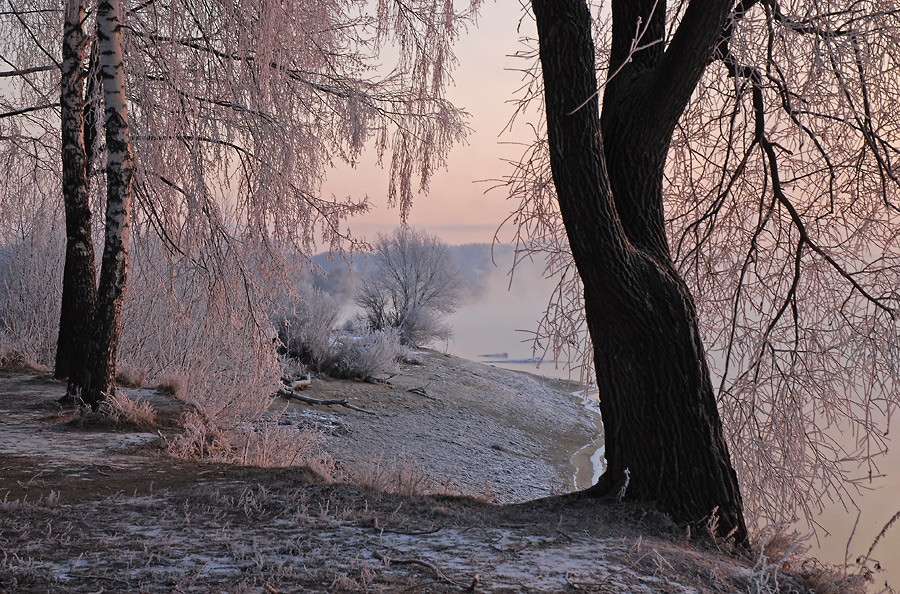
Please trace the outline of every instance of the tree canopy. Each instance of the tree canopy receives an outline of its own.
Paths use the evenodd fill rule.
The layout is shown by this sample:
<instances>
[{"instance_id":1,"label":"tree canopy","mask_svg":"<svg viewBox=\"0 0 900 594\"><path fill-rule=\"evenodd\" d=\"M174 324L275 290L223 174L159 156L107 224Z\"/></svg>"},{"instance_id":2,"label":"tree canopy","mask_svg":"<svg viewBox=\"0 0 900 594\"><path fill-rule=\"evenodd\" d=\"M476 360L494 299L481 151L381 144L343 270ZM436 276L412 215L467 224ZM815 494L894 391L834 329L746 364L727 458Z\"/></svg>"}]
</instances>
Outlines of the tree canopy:
<instances>
[{"instance_id":1,"label":"tree canopy","mask_svg":"<svg viewBox=\"0 0 900 594\"><path fill-rule=\"evenodd\" d=\"M801 511L810 522L826 497L852 498L854 484L878 476L877 456L886 452L888 420L898 404L897 378L900 251L898 247L898 115L898 10L888 2L703 2L612 2L611 11L594 2L590 6L597 59L580 67L597 68L604 83L574 99L570 110L587 108L591 93L598 93L606 165L613 180L614 208L629 241L637 247L669 256L695 298L700 332L707 351L715 393L751 518L777 522L793 520ZM539 328L538 345L555 353L569 349L569 358L589 362L596 351L583 320L585 288L574 269L550 174L550 144L540 134L509 178L507 188L520 205L515 217L522 249L549 254L549 270L560 275L559 301ZM645 133L649 122L665 119L665 108L682 76L677 55L698 46L710 35L716 36L683 109L671 126L660 171L634 172L630 143L648 152L659 142ZM645 224L645 202L654 195L646 186L628 197L616 192L615 178L625 172L659 179L663 187L655 216L665 236L630 231ZM521 101L543 111L543 80L536 60ZM701 26L690 14L724 8L729 15Z\"/></svg>"}]
</instances>

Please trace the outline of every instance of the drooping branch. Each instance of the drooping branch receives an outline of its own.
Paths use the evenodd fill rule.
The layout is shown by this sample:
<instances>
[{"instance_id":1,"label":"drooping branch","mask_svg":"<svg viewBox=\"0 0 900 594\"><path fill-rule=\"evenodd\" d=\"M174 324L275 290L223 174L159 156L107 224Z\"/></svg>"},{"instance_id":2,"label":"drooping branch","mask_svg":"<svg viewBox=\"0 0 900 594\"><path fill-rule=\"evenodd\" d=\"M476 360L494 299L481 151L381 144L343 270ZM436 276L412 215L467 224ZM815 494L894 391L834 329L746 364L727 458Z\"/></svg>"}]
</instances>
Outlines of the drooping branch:
<instances>
[{"instance_id":1,"label":"drooping branch","mask_svg":"<svg viewBox=\"0 0 900 594\"><path fill-rule=\"evenodd\" d=\"M858 292L874 305L885 312L894 320L896 315L896 311L882 300L868 292L853 276L810 236L802 217L784 191L781 180L775 144L769 140L766 130L766 116L762 98L763 88L763 76L757 68L739 64L726 45L719 45L717 50L731 77L748 80L752 87L752 100L755 123L754 139L751 145L758 144L766 156L772 183L772 191L778 202L788 213L800 237L797 249L796 275L799 275L802 248L805 246L823 259ZM785 309L784 304L770 323L770 329L776 325ZM797 282L796 276L791 289L785 299L785 304L792 298ZM860 121L860 129L866 128ZM782 96L787 92L782 88ZM865 135L868 142L869 137Z\"/></svg>"},{"instance_id":2,"label":"drooping branch","mask_svg":"<svg viewBox=\"0 0 900 594\"><path fill-rule=\"evenodd\" d=\"M9 118L47 109L51 109L60 107L60 103L51 103L42 105L23 108L7 112L0 113L0 118Z\"/></svg>"}]
</instances>

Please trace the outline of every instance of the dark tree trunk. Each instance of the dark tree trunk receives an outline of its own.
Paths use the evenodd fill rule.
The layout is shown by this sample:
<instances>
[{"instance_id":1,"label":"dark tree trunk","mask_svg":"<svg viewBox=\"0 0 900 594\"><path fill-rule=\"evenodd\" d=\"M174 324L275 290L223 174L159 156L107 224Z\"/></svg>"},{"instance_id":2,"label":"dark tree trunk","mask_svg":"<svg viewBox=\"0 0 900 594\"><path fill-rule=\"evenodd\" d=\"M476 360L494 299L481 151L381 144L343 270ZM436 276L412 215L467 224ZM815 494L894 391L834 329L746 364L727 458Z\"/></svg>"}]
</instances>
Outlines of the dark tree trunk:
<instances>
[{"instance_id":1,"label":"dark tree trunk","mask_svg":"<svg viewBox=\"0 0 900 594\"><path fill-rule=\"evenodd\" d=\"M127 274L132 181L134 166L129 133L125 93L124 56L120 36L122 8L119 0L101 0L98 5L97 21L101 76L103 88L105 133L107 148L107 191L104 251L100 275L92 345L83 394L85 402L96 408L105 396L110 394L115 387L116 359Z\"/></svg>"},{"instance_id":2,"label":"dark tree trunk","mask_svg":"<svg viewBox=\"0 0 900 594\"><path fill-rule=\"evenodd\" d=\"M91 235L91 214L88 195L88 175L89 159L86 153L84 127L84 69L85 41L83 27L85 9L83 0L69 0L66 5L61 72L61 112L63 192L66 220L66 250L59 332L54 374L57 379L68 379L68 394L73 395L83 384L83 376L92 328L92 317L96 299L96 278L94 253Z\"/></svg>"},{"instance_id":3,"label":"dark tree trunk","mask_svg":"<svg viewBox=\"0 0 900 594\"><path fill-rule=\"evenodd\" d=\"M606 89L602 119L599 112L590 14L583 0L533 0L544 80L552 173L574 259L584 284L587 321L593 343L606 445L607 470L590 494L653 502L677 521L697 525L716 517L715 532L743 543L747 537L737 480L723 435L691 294L671 261L666 241L661 187L666 153L673 129L707 63L728 12L727 2L693 0L668 49L659 44L629 58L624 44L630 45L637 18L650 23L648 36L665 32L652 8L655 1L613 1L614 35L610 72L619 71ZM664 1L655 9L665 15Z\"/></svg>"}]
</instances>

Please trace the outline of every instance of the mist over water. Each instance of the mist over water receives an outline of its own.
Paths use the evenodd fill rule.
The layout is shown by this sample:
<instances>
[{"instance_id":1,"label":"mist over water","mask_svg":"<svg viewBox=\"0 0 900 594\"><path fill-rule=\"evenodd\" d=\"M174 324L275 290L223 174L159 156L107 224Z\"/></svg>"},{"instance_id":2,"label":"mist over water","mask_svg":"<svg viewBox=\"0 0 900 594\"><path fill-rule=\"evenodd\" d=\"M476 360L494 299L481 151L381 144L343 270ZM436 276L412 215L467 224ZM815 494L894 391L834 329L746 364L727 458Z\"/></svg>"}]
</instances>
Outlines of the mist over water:
<instances>
[{"instance_id":1,"label":"mist over water","mask_svg":"<svg viewBox=\"0 0 900 594\"><path fill-rule=\"evenodd\" d=\"M556 281L543 277L543 264L535 261L525 261L518 264L514 273L510 274L513 258L512 249L504 246L494 250L493 261L481 259L479 268L465 267L466 263L460 261L461 269L470 271L470 288L459 309L447 319L454 330L453 338L444 346L448 352L469 359L510 369L525 371L562 379L570 379L565 361L540 360L544 353L534 348L534 330L546 307ZM484 249L490 246L480 245Z\"/></svg>"}]
</instances>

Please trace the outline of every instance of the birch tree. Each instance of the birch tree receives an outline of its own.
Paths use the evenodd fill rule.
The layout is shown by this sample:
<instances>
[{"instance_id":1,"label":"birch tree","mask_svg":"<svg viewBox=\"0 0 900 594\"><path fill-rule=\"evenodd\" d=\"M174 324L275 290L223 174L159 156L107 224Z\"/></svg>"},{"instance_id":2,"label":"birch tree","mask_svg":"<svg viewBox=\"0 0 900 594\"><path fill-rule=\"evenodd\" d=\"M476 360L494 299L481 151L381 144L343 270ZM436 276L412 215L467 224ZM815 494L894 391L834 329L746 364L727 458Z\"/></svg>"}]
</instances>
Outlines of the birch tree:
<instances>
[{"instance_id":1,"label":"birch tree","mask_svg":"<svg viewBox=\"0 0 900 594\"><path fill-rule=\"evenodd\" d=\"M59 328L54 374L57 379L70 379L68 392L71 396L84 383L83 377L91 344L90 340L96 296L96 278L88 174L90 167L85 135L85 54L88 43L84 28L86 13L84 0L67 0L64 13L62 56L60 71L60 99L62 190L66 224L66 247Z\"/></svg>"},{"instance_id":2,"label":"birch tree","mask_svg":"<svg viewBox=\"0 0 900 594\"><path fill-rule=\"evenodd\" d=\"M106 144L106 206L104 246L93 326L93 333L82 393L83 400L94 408L114 389L116 362L128 266L128 255L134 161L132 152L126 94L125 61L121 33L124 11L120 0L100 0L97 9L97 34L104 107L104 125Z\"/></svg>"}]
</instances>

